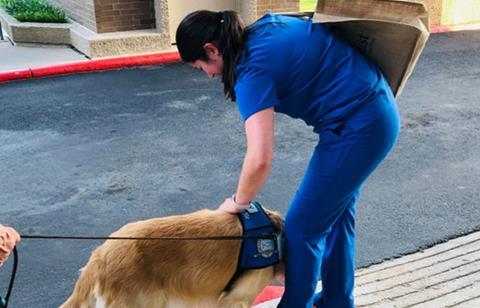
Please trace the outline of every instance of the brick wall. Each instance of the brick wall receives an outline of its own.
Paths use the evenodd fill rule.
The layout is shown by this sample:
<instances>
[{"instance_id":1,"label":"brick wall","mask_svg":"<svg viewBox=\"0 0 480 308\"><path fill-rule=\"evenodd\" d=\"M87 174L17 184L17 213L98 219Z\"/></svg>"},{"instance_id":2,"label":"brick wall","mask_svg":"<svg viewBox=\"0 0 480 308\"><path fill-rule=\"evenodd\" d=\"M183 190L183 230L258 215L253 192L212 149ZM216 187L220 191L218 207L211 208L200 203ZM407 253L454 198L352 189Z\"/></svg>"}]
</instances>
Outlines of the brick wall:
<instances>
[{"instance_id":1,"label":"brick wall","mask_svg":"<svg viewBox=\"0 0 480 308\"><path fill-rule=\"evenodd\" d=\"M268 12L299 12L299 0L257 0L257 18L262 16Z\"/></svg>"},{"instance_id":2,"label":"brick wall","mask_svg":"<svg viewBox=\"0 0 480 308\"><path fill-rule=\"evenodd\" d=\"M152 29L156 28L155 17L154 0L95 0L95 7L97 27L97 32L99 33L125 31L143 29Z\"/></svg>"},{"instance_id":3,"label":"brick wall","mask_svg":"<svg viewBox=\"0 0 480 308\"><path fill-rule=\"evenodd\" d=\"M79 1L73 0L47 0L48 2L57 7L61 8L66 11L69 17L92 31L96 31L97 27L94 8L94 0L83 0Z\"/></svg>"}]
</instances>

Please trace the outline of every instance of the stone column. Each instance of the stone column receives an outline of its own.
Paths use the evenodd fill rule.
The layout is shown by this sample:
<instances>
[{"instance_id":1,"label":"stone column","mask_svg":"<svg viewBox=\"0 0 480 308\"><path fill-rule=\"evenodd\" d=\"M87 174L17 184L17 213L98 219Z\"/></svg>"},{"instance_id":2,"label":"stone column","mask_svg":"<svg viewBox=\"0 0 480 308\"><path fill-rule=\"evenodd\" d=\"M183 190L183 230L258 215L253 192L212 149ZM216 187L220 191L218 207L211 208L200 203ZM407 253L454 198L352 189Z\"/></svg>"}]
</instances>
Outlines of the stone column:
<instances>
[{"instance_id":1,"label":"stone column","mask_svg":"<svg viewBox=\"0 0 480 308\"><path fill-rule=\"evenodd\" d=\"M170 43L169 17L168 6L168 0L153 0L155 1L154 5L155 9L156 25L157 32L162 36L162 43L165 47L165 49L169 49L171 44Z\"/></svg>"},{"instance_id":2,"label":"stone column","mask_svg":"<svg viewBox=\"0 0 480 308\"><path fill-rule=\"evenodd\" d=\"M431 25L440 25L442 20L442 9L443 1L435 0L423 0L425 1L421 1L427 6L427 10L429 11L429 21Z\"/></svg>"},{"instance_id":3,"label":"stone column","mask_svg":"<svg viewBox=\"0 0 480 308\"><path fill-rule=\"evenodd\" d=\"M268 12L278 13L289 12L299 12L299 0L257 0L256 2L257 18L259 18Z\"/></svg>"},{"instance_id":4,"label":"stone column","mask_svg":"<svg viewBox=\"0 0 480 308\"><path fill-rule=\"evenodd\" d=\"M236 0L240 2L239 8L239 12L241 15L246 25L248 25L252 23L257 20L257 0Z\"/></svg>"},{"instance_id":5,"label":"stone column","mask_svg":"<svg viewBox=\"0 0 480 308\"><path fill-rule=\"evenodd\" d=\"M240 12L242 17L247 25L252 23L262 16L268 12L299 12L299 0L240 0Z\"/></svg>"}]
</instances>

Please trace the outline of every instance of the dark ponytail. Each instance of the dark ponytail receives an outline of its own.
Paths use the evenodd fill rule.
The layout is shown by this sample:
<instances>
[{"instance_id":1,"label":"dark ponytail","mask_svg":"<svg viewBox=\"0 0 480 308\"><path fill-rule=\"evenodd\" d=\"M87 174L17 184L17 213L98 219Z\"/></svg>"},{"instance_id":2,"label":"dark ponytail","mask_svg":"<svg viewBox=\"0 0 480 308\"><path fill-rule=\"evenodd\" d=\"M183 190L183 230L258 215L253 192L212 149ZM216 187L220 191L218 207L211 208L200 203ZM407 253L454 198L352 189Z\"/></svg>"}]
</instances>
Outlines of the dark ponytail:
<instances>
[{"instance_id":1,"label":"dark ponytail","mask_svg":"<svg viewBox=\"0 0 480 308\"><path fill-rule=\"evenodd\" d=\"M207 43L211 42L215 44L222 54L223 60L223 65L222 80L226 97L235 102L236 98L234 88L236 80L235 71L235 67L244 44L245 38L244 24L237 13L233 11L214 12L205 10L200 10L189 14L183 19L178 28L176 34L176 42L182 60L188 63L192 63L197 60L208 61L208 58L203 46Z\"/></svg>"}]
</instances>

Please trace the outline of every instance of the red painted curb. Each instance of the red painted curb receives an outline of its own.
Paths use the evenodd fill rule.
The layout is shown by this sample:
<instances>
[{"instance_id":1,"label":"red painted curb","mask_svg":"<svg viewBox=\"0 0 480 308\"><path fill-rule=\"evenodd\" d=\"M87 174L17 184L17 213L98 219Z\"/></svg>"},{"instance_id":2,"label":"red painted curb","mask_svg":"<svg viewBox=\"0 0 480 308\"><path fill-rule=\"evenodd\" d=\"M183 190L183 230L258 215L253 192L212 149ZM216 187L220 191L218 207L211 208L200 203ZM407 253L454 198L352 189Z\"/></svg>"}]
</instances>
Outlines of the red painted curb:
<instances>
[{"instance_id":1,"label":"red painted curb","mask_svg":"<svg viewBox=\"0 0 480 308\"><path fill-rule=\"evenodd\" d=\"M480 22L475 22L471 23L460 24L442 25L435 25L431 26L430 32L433 33L440 33L449 32L464 31L473 30L477 31L480 30Z\"/></svg>"},{"instance_id":2,"label":"red painted curb","mask_svg":"<svg viewBox=\"0 0 480 308\"><path fill-rule=\"evenodd\" d=\"M441 33L453 31L452 30L450 26L442 25L432 25L430 28L430 32L433 33Z\"/></svg>"},{"instance_id":3,"label":"red painted curb","mask_svg":"<svg viewBox=\"0 0 480 308\"><path fill-rule=\"evenodd\" d=\"M23 79L37 78L60 75L98 71L101 71L131 67L155 65L180 61L180 57L178 52L163 52L163 53L147 55L124 57L105 59L77 62L50 66L37 68L32 68L14 71L0 73L0 83L5 82Z\"/></svg>"},{"instance_id":4,"label":"red painted curb","mask_svg":"<svg viewBox=\"0 0 480 308\"><path fill-rule=\"evenodd\" d=\"M32 74L30 69L25 69L23 70L13 71L2 73L0 73L0 83L3 82L11 81L16 80L27 79L32 77Z\"/></svg>"},{"instance_id":5,"label":"red painted curb","mask_svg":"<svg viewBox=\"0 0 480 308\"><path fill-rule=\"evenodd\" d=\"M257 305L271 300L280 298L283 294L284 290L284 287L280 286L267 286L257 298L254 304Z\"/></svg>"}]
</instances>

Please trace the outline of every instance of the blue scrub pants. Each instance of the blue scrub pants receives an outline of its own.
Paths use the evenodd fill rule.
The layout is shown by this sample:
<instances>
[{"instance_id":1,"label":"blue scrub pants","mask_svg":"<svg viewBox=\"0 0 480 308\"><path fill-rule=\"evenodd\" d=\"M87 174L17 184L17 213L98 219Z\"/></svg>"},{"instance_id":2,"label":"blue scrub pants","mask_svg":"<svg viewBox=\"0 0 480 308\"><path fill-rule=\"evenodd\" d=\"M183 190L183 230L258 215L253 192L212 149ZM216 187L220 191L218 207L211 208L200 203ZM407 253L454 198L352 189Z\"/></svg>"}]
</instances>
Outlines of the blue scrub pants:
<instances>
[{"instance_id":1,"label":"blue scrub pants","mask_svg":"<svg viewBox=\"0 0 480 308\"><path fill-rule=\"evenodd\" d=\"M362 106L344 121L323 129L320 133L320 142L316 147L304 177L285 217L285 235L286 253L285 292L278 307L295 308L311 308L313 304L318 308L349 308L354 307L353 291L354 287L355 255L355 233L354 229L356 204L362 184L386 156L396 142L400 127L399 115L395 101L390 91L386 90L376 94L374 98ZM322 281L322 292L315 295L315 290L320 277Z\"/></svg>"}]
</instances>

